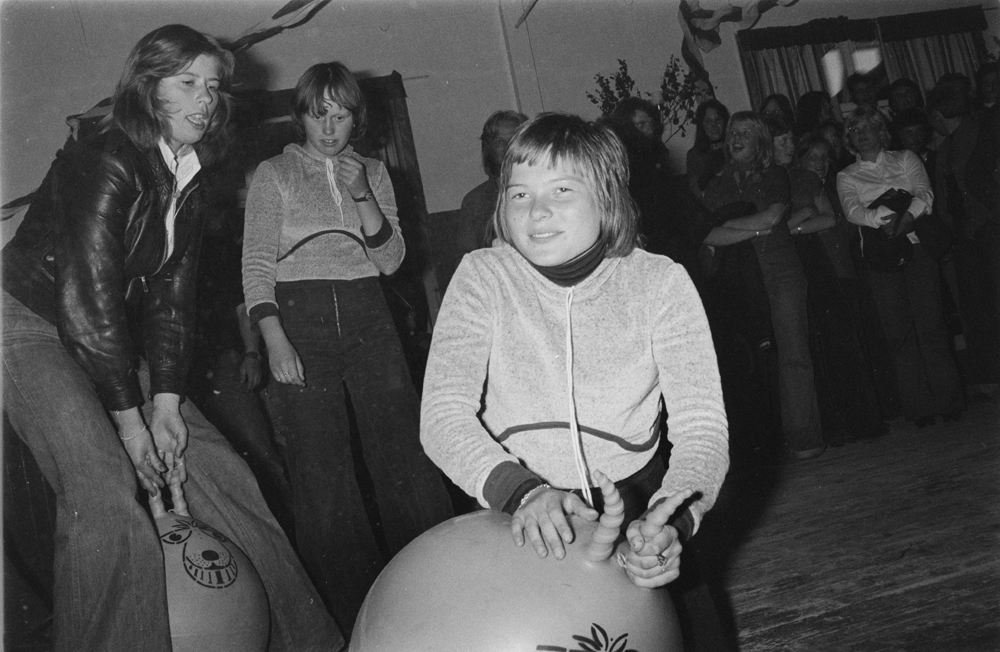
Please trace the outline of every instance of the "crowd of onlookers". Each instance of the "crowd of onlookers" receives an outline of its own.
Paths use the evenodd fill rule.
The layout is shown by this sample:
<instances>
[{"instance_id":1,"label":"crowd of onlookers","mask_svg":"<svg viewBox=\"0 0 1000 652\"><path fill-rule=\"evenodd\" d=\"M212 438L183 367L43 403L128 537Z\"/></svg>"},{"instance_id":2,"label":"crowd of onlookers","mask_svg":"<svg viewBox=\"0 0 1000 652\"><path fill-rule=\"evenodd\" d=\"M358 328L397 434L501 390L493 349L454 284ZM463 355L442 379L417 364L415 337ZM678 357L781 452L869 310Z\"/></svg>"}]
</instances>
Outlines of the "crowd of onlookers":
<instances>
[{"instance_id":1,"label":"crowd of onlookers","mask_svg":"<svg viewBox=\"0 0 1000 652\"><path fill-rule=\"evenodd\" d=\"M756 111L733 111L713 98L697 107L695 143L687 153L685 176L672 173L660 138L659 110L639 98L626 99L608 121L629 149L632 195L639 206L647 249L682 262L700 290L711 323L723 376L734 454L773 451L775 429L780 425L787 454L796 460L819 456L827 447L885 434L888 422L901 417L921 427L959 419L967 402L995 397L997 386L1000 288L1000 181L996 159L1000 137L1000 66L994 61L981 66L974 81L961 74L944 74L925 96L913 80L899 78L882 93L866 78L856 74L847 81L851 103L843 115L824 91L809 91L793 101L781 94L767 96Z\"/></svg>"}]
</instances>

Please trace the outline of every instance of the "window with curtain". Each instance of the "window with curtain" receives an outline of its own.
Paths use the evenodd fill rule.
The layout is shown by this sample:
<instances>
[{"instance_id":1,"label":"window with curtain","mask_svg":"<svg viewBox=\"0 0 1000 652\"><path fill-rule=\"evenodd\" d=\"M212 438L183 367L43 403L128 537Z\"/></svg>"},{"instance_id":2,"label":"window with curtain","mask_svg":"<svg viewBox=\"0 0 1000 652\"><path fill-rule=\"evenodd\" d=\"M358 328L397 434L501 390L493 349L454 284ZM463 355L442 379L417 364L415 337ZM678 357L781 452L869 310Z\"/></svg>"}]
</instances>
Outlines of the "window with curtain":
<instances>
[{"instance_id":1,"label":"window with curtain","mask_svg":"<svg viewBox=\"0 0 1000 652\"><path fill-rule=\"evenodd\" d=\"M873 47L881 49L885 75L889 82L906 77L916 82L925 94L944 73L963 73L971 79L987 55L982 33L987 26L981 5L967 7L865 20L851 20L843 17L813 20L801 26L742 30L736 36L752 106L757 108L765 97L776 92L788 96L793 102L805 92L814 90L831 91L823 70L822 58L833 50L839 51L845 66L844 75L855 73L852 63L856 52Z\"/></svg>"}]
</instances>

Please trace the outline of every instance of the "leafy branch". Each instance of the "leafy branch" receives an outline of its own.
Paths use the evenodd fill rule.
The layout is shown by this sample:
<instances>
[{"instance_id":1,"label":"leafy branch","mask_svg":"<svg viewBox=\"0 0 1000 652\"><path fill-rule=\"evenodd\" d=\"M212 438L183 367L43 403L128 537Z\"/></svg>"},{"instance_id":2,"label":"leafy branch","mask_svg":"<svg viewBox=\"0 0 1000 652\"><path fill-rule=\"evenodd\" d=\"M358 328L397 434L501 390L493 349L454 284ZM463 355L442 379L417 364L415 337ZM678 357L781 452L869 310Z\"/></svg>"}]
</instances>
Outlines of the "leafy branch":
<instances>
[{"instance_id":1,"label":"leafy branch","mask_svg":"<svg viewBox=\"0 0 1000 652\"><path fill-rule=\"evenodd\" d=\"M587 98L594 104L598 104L603 116L610 116L621 101L630 97L637 97L652 100L652 94L638 91L635 83L628 71L627 61L618 58L619 69L608 78L599 73L594 76L598 87L596 95L590 92L586 93Z\"/></svg>"},{"instance_id":2,"label":"leafy branch","mask_svg":"<svg viewBox=\"0 0 1000 652\"><path fill-rule=\"evenodd\" d=\"M596 93L587 92L586 96L593 104L598 105L603 116L610 116L621 101L630 97L638 97L652 101L659 109L666 136L664 143L679 133L683 138L695 116L697 97L696 93L698 77L685 66L680 59L671 55L661 79L659 102L655 101L652 94L638 90L635 82L629 73L627 62L618 58L619 70L608 77L599 73L594 76L597 87Z\"/></svg>"}]
</instances>

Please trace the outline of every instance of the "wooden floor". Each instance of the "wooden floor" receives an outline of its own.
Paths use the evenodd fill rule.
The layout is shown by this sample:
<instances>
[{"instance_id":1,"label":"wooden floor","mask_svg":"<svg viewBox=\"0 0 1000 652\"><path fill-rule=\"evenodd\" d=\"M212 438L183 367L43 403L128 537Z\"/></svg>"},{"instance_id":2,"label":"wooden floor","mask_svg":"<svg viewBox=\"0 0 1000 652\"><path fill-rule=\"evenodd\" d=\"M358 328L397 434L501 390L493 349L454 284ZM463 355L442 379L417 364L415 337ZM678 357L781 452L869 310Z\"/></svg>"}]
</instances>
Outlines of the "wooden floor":
<instances>
[{"instance_id":1,"label":"wooden floor","mask_svg":"<svg viewBox=\"0 0 1000 652\"><path fill-rule=\"evenodd\" d=\"M1000 400L972 405L960 422L918 429L904 423L892 424L888 437L832 449L816 460L762 466L730 474L716 508L708 515L696 540L708 584L717 588L717 598L741 652L989 652L1000 650ZM6 566L6 649L24 652L45 652L51 649L46 609Z\"/></svg>"},{"instance_id":2,"label":"wooden floor","mask_svg":"<svg viewBox=\"0 0 1000 652\"><path fill-rule=\"evenodd\" d=\"M960 421L919 429L902 422L892 424L888 437L831 449L818 459L734 473L727 480L719 503L703 523L701 554L710 585L725 587L719 596L734 625L740 652L802 651L819 652L951 652L1000 650L1000 401L972 405Z\"/></svg>"}]
</instances>

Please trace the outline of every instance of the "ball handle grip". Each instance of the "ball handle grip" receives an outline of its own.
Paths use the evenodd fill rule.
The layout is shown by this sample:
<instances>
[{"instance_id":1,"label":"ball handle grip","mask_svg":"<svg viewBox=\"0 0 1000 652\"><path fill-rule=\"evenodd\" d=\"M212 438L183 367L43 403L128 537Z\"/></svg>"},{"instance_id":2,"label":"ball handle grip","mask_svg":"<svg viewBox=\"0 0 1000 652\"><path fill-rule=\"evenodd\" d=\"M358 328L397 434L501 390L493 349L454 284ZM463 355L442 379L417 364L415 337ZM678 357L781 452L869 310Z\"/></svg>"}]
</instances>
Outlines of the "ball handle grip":
<instances>
[{"instance_id":1,"label":"ball handle grip","mask_svg":"<svg viewBox=\"0 0 1000 652\"><path fill-rule=\"evenodd\" d=\"M624 521L624 503L613 482L599 471L595 471L593 475L600 486L604 501L604 512L601 516L597 527L584 551L585 557L592 561L602 561L607 559L612 555L615 542L620 535L622 525Z\"/></svg>"},{"instance_id":2,"label":"ball handle grip","mask_svg":"<svg viewBox=\"0 0 1000 652\"><path fill-rule=\"evenodd\" d=\"M190 516L187 503L185 499L182 484L177 474L171 474L169 481L173 511L177 515L186 517ZM149 503L154 520L166 515L166 511L163 500L161 491L158 487L156 494L149 496Z\"/></svg>"}]
</instances>

